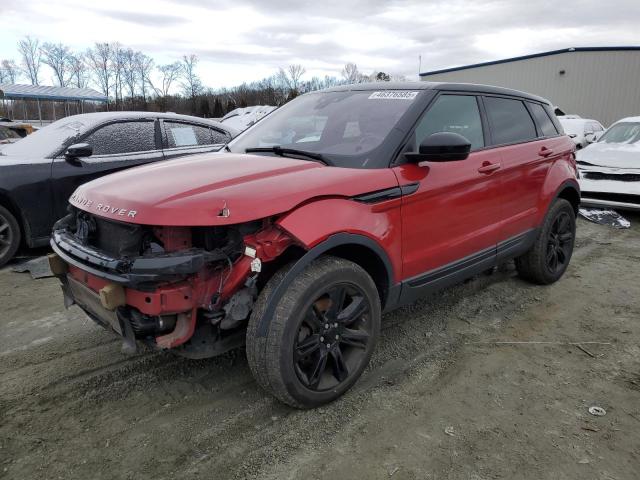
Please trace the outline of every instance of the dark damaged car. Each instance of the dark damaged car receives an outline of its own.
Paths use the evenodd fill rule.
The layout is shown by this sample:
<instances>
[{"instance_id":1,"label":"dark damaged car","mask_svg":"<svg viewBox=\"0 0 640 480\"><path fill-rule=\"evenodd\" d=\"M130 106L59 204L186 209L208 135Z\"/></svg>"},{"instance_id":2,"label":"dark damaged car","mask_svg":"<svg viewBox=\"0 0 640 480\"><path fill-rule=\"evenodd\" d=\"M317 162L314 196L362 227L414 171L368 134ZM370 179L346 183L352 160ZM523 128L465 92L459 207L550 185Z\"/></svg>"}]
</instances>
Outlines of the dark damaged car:
<instances>
[{"instance_id":1,"label":"dark damaged car","mask_svg":"<svg viewBox=\"0 0 640 480\"><path fill-rule=\"evenodd\" d=\"M105 112L70 116L53 123L18 141L0 148L0 267L10 260L22 242L29 247L46 245L54 222L66 214L68 198L79 185L107 174L135 166L175 157L219 150L237 134L237 130L214 121L183 115L142 112Z\"/></svg>"}]
</instances>

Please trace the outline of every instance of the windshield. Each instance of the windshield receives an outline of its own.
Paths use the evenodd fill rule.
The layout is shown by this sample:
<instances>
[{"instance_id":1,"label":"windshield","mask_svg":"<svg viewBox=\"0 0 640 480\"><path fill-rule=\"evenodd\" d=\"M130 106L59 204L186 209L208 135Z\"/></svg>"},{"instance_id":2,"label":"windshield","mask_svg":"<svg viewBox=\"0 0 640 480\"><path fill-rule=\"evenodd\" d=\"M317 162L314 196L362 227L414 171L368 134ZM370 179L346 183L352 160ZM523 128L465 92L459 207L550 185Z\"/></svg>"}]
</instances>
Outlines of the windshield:
<instances>
[{"instance_id":1,"label":"windshield","mask_svg":"<svg viewBox=\"0 0 640 480\"><path fill-rule=\"evenodd\" d=\"M606 143L620 143L631 144L640 141L640 123L628 123L619 123L613 126L605 132L603 136L599 140L599 142Z\"/></svg>"},{"instance_id":2,"label":"windshield","mask_svg":"<svg viewBox=\"0 0 640 480\"><path fill-rule=\"evenodd\" d=\"M0 126L0 142L4 141L5 140L20 139L21 138L19 134L9 128L2 126Z\"/></svg>"},{"instance_id":3,"label":"windshield","mask_svg":"<svg viewBox=\"0 0 640 480\"><path fill-rule=\"evenodd\" d=\"M42 128L19 141L3 148L2 154L7 155L14 155L38 157L50 157L64 145L68 147L76 138L87 130L88 124L77 117L67 117Z\"/></svg>"},{"instance_id":4,"label":"windshield","mask_svg":"<svg viewBox=\"0 0 640 480\"><path fill-rule=\"evenodd\" d=\"M271 114L242 134L229 144L229 150L235 153L244 153L247 149L278 146L284 149L292 149L320 154L332 165L341 167L362 168L371 167L370 163L374 153L418 96L418 92L394 90L385 91L353 91L310 93L295 99Z\"/></svg>"}]
</instances>

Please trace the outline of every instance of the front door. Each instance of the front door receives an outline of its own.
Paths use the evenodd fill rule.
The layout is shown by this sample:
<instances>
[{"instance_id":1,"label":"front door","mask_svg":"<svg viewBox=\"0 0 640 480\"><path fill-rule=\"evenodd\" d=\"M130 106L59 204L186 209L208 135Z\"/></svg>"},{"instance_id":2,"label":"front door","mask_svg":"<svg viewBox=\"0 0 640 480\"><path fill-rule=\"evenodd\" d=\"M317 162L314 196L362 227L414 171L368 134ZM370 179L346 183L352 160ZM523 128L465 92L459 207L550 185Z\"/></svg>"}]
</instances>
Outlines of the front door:
<instances>
[{"instance_id":1,"label":"front door","mask_svg":"<svg viewBox=\"0 0 640 480\"><path fill-rule=\"evenodd\" d=\"M441 287L455 282L460 278L492 265L495 260L500 216L500 206L498 200L500 188L500 159L493 150L486 149L485 134L478 101L475 95L460 95L440 94L417 124L413 138L413 151L417 151L421 141L429 135L438 132L453 132L461 134L469 140L473 150L467 159L460 161L438 162L425 162L421 164L404 164L393 168L401 186L405 186L402 204L403 278L408 289L403 286L403 297L407 290L421 290L432 287ZM418 186L412 194L409 185Z\"/></svg>"}]
</instances>

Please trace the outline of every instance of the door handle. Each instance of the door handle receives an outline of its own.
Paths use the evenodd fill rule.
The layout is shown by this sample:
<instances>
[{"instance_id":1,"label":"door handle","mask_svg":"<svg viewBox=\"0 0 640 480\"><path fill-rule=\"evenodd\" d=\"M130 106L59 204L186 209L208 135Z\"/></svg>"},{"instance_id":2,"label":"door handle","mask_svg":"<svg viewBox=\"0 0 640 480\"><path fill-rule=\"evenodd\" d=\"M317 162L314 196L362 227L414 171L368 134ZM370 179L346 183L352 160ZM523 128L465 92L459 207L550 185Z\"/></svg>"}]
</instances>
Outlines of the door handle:
<instances>
[{"instance_id":1,"label":"door handle","mask_svg":"<svg viewBox=\"0 0 640 480\"><path fill-rule=\"evenodd\" d=\"M553 150L544 146L539 150L538 155L543 157L547 157L553 154Z\"/></svg>"},{"instance_id":2,"label":"door handle","mask_svg":"<svg viewBox=\"0 0 640 480\"><path fill-rule=\"evenodd\" d=\"M491 163L487 161L486 161L478 168L478 172L481 173L486 174L490 174L497 170L501 168L501 164L499 163Z\"/></svg>"}]
</instances>

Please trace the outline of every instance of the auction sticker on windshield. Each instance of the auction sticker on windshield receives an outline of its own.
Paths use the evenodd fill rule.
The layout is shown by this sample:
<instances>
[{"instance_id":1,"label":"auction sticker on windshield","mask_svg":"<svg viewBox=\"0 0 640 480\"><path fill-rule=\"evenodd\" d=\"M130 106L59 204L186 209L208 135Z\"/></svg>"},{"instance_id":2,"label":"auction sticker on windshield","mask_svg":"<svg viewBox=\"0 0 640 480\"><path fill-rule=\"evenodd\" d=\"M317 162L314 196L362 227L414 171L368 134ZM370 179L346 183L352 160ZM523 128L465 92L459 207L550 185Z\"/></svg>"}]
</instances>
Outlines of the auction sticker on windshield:
<instances>
[{"instance_id":1,"label":"auction sticker on windshield","mask_svg":"<svg viewBox=\"0 0 640 480\"><path fill-rule=\"evenodd\" d=\"M411 100L415 99L419 92L415 91L375 91L367 98L372 99L383 99L406 100Z\"/></svg>"}]
</instances>

